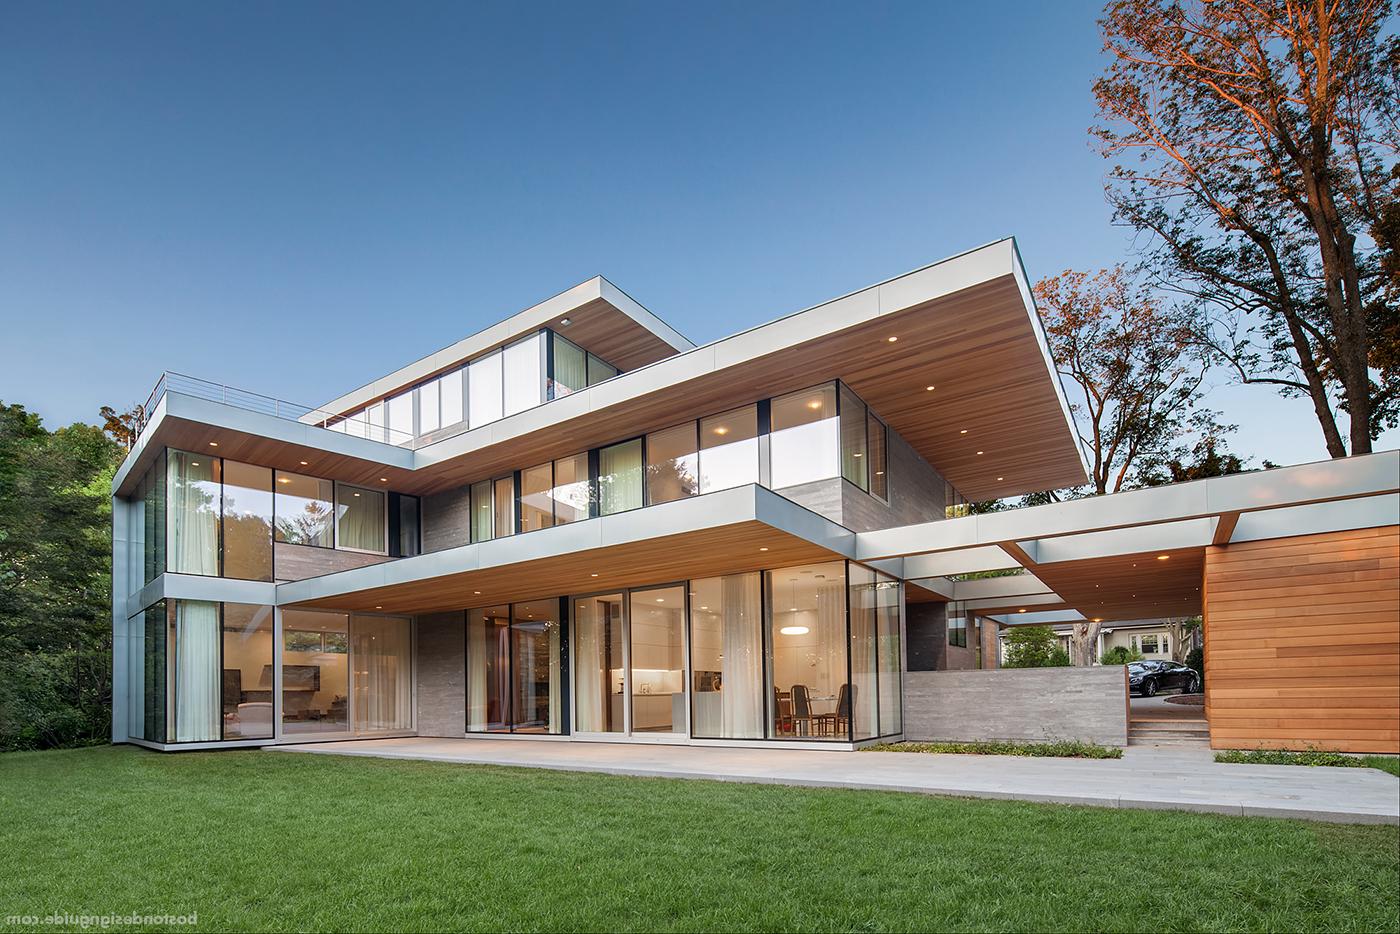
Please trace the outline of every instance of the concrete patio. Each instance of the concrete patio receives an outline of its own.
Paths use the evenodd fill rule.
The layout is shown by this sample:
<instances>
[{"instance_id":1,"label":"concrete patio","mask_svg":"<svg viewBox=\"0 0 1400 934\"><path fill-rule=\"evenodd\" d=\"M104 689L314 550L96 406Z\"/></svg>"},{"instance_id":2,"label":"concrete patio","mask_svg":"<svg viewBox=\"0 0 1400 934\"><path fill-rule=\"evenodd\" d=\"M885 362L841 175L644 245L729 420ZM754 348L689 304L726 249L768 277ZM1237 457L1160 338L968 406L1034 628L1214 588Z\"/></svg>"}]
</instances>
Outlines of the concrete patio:
<instances>
[{"instance_id":1,"label":"concrete patio","mask_svg":"<svg viewBox=\"0 0 1400 934\"><path fill-rule=\"evenodd\" d=\"M1095 760L627 744L489 739L399 738L267 747L269 751L411 759L656 777L881 790L1109 807L1182 810L1237 815L1284 817L1346 823L1400 824L1400 779L1375 769L1219 764L1208 749L1153 747L1129 747L1121 760Z\"/></svg>"}]
</instances>

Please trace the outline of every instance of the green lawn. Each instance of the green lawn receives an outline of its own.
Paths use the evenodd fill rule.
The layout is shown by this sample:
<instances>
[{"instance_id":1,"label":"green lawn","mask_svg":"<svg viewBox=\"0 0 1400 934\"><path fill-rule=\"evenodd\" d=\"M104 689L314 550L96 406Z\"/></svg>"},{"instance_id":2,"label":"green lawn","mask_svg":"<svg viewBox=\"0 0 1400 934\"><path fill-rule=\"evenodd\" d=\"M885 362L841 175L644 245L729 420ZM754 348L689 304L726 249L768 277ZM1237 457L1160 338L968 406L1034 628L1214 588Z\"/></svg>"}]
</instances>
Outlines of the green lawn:
<instances>
[{"instance_id":1,"label":"green lawn","mask_svg":"<svg viewBox=\"0 0 1400 934\"><path fill-rule=\"evenodd\" d=\"M8 914L198 912L199 929L358 930L1054 930L1396 930L1400 925L1400 832L1392 828L940 798L906 794L701 782L249 751L166 755L125 747L0 755L0 931Z\"/></svg>"}]
</instances>

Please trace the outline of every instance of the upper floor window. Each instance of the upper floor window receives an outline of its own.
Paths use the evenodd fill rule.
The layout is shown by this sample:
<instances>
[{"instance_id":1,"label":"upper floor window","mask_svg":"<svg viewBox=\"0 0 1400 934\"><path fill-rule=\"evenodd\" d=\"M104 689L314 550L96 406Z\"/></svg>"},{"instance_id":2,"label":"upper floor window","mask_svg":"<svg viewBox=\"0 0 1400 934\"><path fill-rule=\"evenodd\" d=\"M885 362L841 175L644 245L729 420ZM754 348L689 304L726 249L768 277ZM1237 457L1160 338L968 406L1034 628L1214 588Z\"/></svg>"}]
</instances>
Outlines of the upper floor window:
<instances>
[{"instance_id":1,"label":"upper floor window","mask_svg":"<svg viewBox=\"0 0 1400 934\"><path fill-rule=\"evenodd\" d=\"M775 398L771 402L771 486L775 489L836 477L838 473L839 430L837 416L836 383L828 383L810 389Z\"/></svg>"}]
</instances>

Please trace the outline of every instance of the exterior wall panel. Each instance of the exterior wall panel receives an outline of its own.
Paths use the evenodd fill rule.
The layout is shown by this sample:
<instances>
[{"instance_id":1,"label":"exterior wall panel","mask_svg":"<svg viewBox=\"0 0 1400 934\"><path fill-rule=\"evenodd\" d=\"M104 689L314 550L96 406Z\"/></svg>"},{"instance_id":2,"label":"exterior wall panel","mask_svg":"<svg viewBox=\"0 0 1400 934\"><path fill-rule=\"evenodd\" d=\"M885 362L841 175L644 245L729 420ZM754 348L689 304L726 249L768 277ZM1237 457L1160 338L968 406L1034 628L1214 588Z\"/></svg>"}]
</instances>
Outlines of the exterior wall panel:
<instances>
[{"instance_id":1,"label":"exterior wall panel","mask_svg":"<svg viewBox=\"0 0 1400 934\"><path fill-rule=\"evenodd\" d=\"M463 737L466 729L465 694L465 620L462 611L421 616L417 620L417 657L415 669L417 676L417 732L419 736L444 737Z\"/></svg>"},{"instance_id":2,"label":"exterior wall panel","mask_svg":"<svg viewBox=\"0 0 1400 934\"><path fill-rule=\"evenodd\" d=\"M1312 748L1352 752L1400 752L1400 527L1390 526L1236 544L1207 548L1205 570L1206 711L1214 748Z\"/></svg>"},{"instance_id":3,"label":"exterior wall panel","mask_svg":"<svg viewBox=\"0 0 1400 934\"><path fill-rule=\"evenodd\" d=\"M1040 742L1072 740L1119 746L1127 745L1128 711L1126 669L1121 666L1106 667L910 672L905 675L904 737L909 741L1019 741Z\"/></svg>"},{"instance_id":4,"label":"exterior wall panel","mask_svg":"<svg viewBox=\"0 0 1400 934\"><path fill-rule=\"evenodd\" d=\"M427 496L421 500L421 530L422 550L425 554L440 551L470 543L470 486L463 486L458 488Z\"/></svg>"}]
</instances>

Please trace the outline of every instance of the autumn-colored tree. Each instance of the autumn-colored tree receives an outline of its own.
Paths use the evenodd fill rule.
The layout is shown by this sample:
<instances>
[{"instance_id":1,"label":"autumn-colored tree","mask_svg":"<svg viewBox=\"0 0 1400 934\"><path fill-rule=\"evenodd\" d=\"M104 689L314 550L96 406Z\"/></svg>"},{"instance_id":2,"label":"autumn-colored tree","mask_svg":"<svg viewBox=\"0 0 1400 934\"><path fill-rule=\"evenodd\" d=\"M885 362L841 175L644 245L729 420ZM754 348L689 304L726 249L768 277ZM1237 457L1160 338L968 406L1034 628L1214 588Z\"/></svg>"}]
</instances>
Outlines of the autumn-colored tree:
<instances>
[{"instance_id":1,"label":"autumn-colored tree","mask_svg":"<svg viewBox=\"0 0 1400 934\"><path fill-rule=\"evenodd\" d=\"M118 413L112 406L102 406L98 415L103 419L102 430L130 452L139 436L144 416L143 406L137 405L123 413Z\"/></svg>"},{"instance_id":2,"label":"autumn-colored tree","mask_svg":"<svg viewBox=\"0 0 1400 934\"><path fill-rule=\"evenodd\" d=\"M1212 324L1201 339L1243 382L1269 384L1282 393L1310 398L1331 456L1370 452L1373 437L1400 417L1400 374L1394 293L1387 296L1380 241L1387 218L1392 225L1400 178L1390 170L1400 146L1399 44L1385 33L1392 13L1388 0L1120 0L1109 5L1101 22L1109 65L1094 87L1101 123L1093 129L1106 157L1116 160L1107 191L1119 219L1147 236L1147 259L1163 286L1180 290L1211 309ZM1338 410L1350 416L1349 439L1339 427Z\"/></svg>"},{"instance_id":3,"label":"autumn-colored tree","mask_svg":"<svg viewBox=\"0 0 1400 934\"><path fill-rule=\"evenodd\" d=\"M1141 485L1142 478L1184 453L1183 442L1194 433L1217 434L1222 431L1212 412L1199 406L1210 360L1195 338L1192 315L1160 300L1120 266L1093 274L1071 271L1038 282L1034 291L1053 358L1061 375L1068 380L1069 399L1079 436L1090 458L1092 494L1099 495Z\"/></svg>"}]
</instances>

